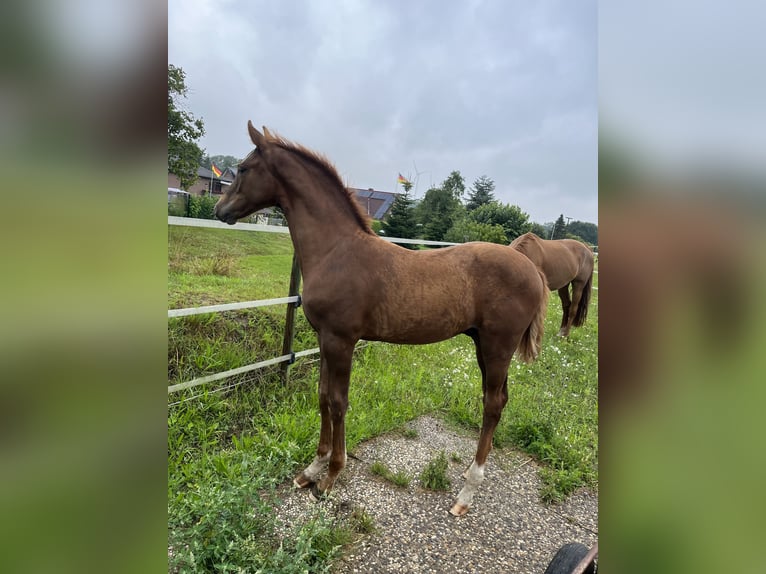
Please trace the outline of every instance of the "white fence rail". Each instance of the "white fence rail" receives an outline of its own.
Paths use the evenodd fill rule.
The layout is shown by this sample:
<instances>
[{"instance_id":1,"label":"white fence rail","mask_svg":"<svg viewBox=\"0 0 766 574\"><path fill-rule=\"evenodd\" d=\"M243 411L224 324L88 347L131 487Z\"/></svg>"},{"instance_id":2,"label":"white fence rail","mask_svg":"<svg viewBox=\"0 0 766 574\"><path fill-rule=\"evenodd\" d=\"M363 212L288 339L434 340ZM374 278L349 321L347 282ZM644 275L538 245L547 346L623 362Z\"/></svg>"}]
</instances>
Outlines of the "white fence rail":
<instances>
[{"instance_id":1,"label":"white fence rail","mask_svg":"<svg viewBox=\"0 0 766 574\"><path fill-rule=\"evenodd\" d=\"M168 318L174 318L209 313L237 310L300 302L300 296L287 297L263 300L248 301L244 302L214 305L190 308L168 310Z\"/></svg>"},{"instance_id":2,"label":"white fence rail","mask_svg":"<svg viewBox=\"0 0 766 574\"><path fill-rule=\"evenodd\" d=\"M200 219L172 216L168 216L168 225L210 228L231 229L249 231L255 231L277 233L289 233L289 228L284 226L275 226L258 224L238 223L231 225L215 220ZM459 245L459 243L425 240L419 239L395 238L380 236L381 239L398 244L416 244L432 246L442 246Z\"/></svg>"},{"instance_id":3,"label":"white fence rail","mask_svg":"<svg viewBox=\"0 0 766 574\"><path fill-rule=\"evenodd\" d=\"M262 368L294 360L298 358L318 353L319 347L301 351L256 363L215 374L202 377L186 382L168 386L168 394L182 390L191 388L202 384L219 380L233 376L245 373Z\"/></svg>"},{"instance_id":4,"label":"white fence rail","mask_svg":"<svg viewBox=\"0 0 766 574\"><path fill-rule=\"evenodd\" d=\"M284 226L275 226L258 224L242 223L239 222L232 225L227 224L217 220L200 219L172 216L168 216L168 225L210 228L231 229L277 233L284 233L289 234L289 228Z\"/></svg>"}]
</instances>

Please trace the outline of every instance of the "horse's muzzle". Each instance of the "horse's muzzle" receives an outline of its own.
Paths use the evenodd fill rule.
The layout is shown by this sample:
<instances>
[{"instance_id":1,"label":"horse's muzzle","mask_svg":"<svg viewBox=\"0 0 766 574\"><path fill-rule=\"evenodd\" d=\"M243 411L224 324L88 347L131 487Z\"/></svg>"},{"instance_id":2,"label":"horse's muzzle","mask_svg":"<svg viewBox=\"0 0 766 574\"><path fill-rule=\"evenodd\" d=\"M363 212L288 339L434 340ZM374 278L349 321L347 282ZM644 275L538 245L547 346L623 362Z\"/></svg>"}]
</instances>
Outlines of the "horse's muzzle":
<instances>
[{"instance_id":1,"label":"horse's muzzle","mask_svg":"<svg viewBox=\"0 0 766 574\"><path fill-rule=\"evenodd\" d=\"M233 218L223 210L219 208L221 206L220 202L215 205L214 210L214 216L221 221L230 225L236 224L237 218L235 217Z\"/></svg>"}]
</instances>

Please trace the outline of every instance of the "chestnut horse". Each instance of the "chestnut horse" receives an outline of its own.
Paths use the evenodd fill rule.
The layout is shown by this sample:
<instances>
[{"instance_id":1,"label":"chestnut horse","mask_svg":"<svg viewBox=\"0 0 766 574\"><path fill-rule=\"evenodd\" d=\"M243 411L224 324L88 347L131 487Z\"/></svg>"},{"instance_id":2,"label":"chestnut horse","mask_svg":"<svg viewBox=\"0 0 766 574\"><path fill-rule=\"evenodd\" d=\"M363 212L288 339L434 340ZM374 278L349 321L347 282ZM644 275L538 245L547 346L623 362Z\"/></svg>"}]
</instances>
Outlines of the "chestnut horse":
<instances>
[{"instance_id":1,"label":"chestnut horse","mask_svg":"<svg viewBox=\"0 0 766 574\"><path fill-rule=\"evenodd\" d=\"M280 206L286 218L304 279L302 302L305 316L318 334L320 353L319 401L321 420L319 443L314 461L294 478L296 487L311 488L312 499L328 493L346 462L345 423L353 350L359 339L406 344L424 344L442 341L462 333L472 336L483 381L483 421L475 458L464 475L466 482L450 512L455 515L465 515L483 478L493 434L507 400L507 371L514 351L527 363L539 354L548 295L544 276L526 257L506 247L487 243L474 243L427 251L411 251L381 239L371 230L368 221L328 160L319 154L270 133L265 127L263 135L248 122L249 135L256 148L239 164L238 173L215 207L216 218L229 224L267 206ZM329 473L319 479L329 463Z\"/></svg>"},{"instance_id":2,"label":"chestnut horse","mask_svg":"<svg viewBox=\"0 0 766 574\"><path fill-rule=\"evenodd\" d=\"M550 240L543 239L530 232L519 236L509 245L525 255L544 272L549 289L558 291L562 304L563 313L561 326L558 335L567 337L572 326L580 327L586 321L591 294L594 259L592 251L584 244L573 239ZM572 287L571 300L569 292L570 283Z\"/></svg>"}]
</instances>

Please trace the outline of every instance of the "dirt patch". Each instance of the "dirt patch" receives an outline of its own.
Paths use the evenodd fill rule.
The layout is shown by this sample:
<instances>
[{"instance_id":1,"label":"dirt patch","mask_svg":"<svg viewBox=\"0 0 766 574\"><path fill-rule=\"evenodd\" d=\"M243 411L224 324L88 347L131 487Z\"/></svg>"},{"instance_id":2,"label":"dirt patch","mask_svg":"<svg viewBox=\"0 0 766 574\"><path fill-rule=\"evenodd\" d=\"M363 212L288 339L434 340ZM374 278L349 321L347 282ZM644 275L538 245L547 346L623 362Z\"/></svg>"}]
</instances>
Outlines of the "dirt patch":
<instances>
[{"instance_id":1,"label":"dirt patch","mask_svg":"<svg viewBox=\"0 0 766 574\"><path fill-rule=\"evenodd\" d=\"M428 572L460 573L464 572L542 574L558 548L569 542L581 542L590 548L597 539L597 492L581 488L562 504L545 506L539 499L540 482L537 464L526 455L510 449L495 449L490 455L483 482L467 515L457 519L448 512L464 482L461 474L470 463L475 453L477 434L456 430L437 418L426 415L406 425L412 432L383 435L360 445L352 454L329 499L318 504L310 502L307 491L293 489L286 485L280 490L279 520L286 525L302 521L316 513L318 506L332 515L348 515L356 508L363 508L374 520L375 532L364 536L348 550L332 570L337 573ZM423 490L417 478L423 468L443 449L449 461L447 472L452 485L446 493ZM383 462L392 472L403 471L414 477L408 488L399 488L368 471L374 461Z\"/></svg>"}]
</instances>

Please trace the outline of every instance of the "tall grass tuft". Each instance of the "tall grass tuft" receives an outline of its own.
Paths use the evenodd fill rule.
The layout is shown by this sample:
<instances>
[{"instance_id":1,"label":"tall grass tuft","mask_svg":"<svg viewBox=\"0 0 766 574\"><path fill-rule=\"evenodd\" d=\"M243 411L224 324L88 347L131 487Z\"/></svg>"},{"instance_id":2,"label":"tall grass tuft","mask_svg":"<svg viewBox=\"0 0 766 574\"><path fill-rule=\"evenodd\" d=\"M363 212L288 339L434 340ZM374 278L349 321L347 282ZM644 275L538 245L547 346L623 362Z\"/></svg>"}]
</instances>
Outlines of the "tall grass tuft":
<instances>
[{"instance_id":1,"label":"tall grass tuft","mask_svg":"<svg viewBox=\"0 0 766 574\"><path fill-rule=\"evenodd\" d=\"M451 483L446 473L448 463L443 449L436 458L432 459L422 471L419 478L422 486L428 489L438 491L445 491L449 489Z\"/></svg>"}]
</instances>

